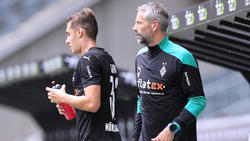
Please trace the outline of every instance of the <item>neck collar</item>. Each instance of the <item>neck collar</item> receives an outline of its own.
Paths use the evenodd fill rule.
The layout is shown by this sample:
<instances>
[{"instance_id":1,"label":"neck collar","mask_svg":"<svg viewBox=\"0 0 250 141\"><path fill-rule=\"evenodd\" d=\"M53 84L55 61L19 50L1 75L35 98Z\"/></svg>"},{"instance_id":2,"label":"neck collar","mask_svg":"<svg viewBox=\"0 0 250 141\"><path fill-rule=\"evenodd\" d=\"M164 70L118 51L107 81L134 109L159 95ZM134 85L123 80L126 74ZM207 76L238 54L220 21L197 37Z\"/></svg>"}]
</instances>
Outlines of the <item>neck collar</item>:
<instances>
[{"instance_id":1,"label":"neck collar","mask_svg":"<svg viewBox=\"0 0 250 141\"><path fill-rule=\"evenodd\" d=\"M169 36L165 36L163 40L158 43L158 45L162 50L166 48L169 42L168 37Z\"/></svg>"}]
</instances>

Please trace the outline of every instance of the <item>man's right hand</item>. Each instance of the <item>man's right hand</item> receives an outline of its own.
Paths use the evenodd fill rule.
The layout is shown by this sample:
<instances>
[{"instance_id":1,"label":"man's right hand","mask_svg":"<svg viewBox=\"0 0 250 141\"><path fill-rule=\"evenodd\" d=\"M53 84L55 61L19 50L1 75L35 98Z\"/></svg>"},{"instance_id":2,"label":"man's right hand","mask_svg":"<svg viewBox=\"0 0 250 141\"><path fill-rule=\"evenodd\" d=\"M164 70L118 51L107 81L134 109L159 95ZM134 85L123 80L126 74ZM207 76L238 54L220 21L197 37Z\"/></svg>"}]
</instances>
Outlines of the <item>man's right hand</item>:
<instances>
[{"instance_id":1,"label":"man's right hand","mask_svg":"<svg viewBox=\"0 0 250 141\"><path fill-rule=\"evenodd\" d=\"M166 127L163 131L159 133L157 137L153 139L150 140L152 141L173 141L174 135L175 134L171 131L170 131L169 127Z\"/></svg>"},{"instance_id":2,"label":"man's right hand","mask_svg":"<svg viewBox=\"0 0 250 141\"><path fill-rule=\"evenodd\" d=\"M64 109L62 107L62 105L61 107L58 103L56 106L57 110L58 108L59 114L64 115L65 113Z\"/></svg>"}]
</instances>

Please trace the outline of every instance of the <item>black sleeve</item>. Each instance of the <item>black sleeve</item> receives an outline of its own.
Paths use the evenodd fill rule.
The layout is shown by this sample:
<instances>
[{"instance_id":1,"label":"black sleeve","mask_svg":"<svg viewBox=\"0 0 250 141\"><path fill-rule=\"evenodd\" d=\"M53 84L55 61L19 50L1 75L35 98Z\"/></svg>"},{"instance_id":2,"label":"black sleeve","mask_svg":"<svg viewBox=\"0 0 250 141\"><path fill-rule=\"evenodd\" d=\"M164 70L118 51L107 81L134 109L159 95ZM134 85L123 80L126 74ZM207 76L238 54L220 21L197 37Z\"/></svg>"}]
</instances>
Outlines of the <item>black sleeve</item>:
<instances>
[{"instance_id":1,"label":"black sleeve","mask_svg":"<svg viewBox=\"0 0 250 141\"><path fill-rule=\"evenodd\" d=\"M138 89L137 90L137 95L138 93L137 98L138 98L137 101L137 111L136 115L135 124L134 131L132 137L132 141L138 141L140 136L142 123L141 114L141 110L140 105L141 101ZM137 64L135 61L135 67L136 81L137 79Z\"/></svg>"},{"instance_id":2,"label":"black sleeve","mask_svg":"<svg viewBox=\"0 0 250 141\"><path fill-rule=\"evenodd\" d=\"M89 55L88 58L90 59L83 58L84 56L81 58L80 68L79 66L80 71L80 75L81 81L83 85L84 88L91 85L100 85L101 83L101 67L100 63L97 58L93 55Z\"/></svg>"},{"instance_id":3,"label":"black sleeve","mask_svg":"<svg viewBox=\"0 0 250 141\"><path fill-rule=\"evenodd\" d=\"M190 62L185 62L185 64L179 64L181 65L181 69L180 73L181 77L181 87L185 97L187 98L187 103L185 107L181 112L178 117L175 118L173 122L175 122L179 125L179 129L186 126L190 125L198 116L204 109L206 105L206 99L203 90L202 83L198 67L198 65L195 59L191 55L186 57L187 60L191 60L191 64Z\"/></svg>"},{"instance_id":4,"label":"black sleeve","mask_svg":"<svg viewBox=\"0 0 250 141\"><path fill-rule=\"evenodd\" d=\"M135 124L134 131L132 137L132 141L138 141L140 136L141 130L142 119L141 118L141 113L137 113L136 116L135 120Z\"/></svg>"}]
</instances>

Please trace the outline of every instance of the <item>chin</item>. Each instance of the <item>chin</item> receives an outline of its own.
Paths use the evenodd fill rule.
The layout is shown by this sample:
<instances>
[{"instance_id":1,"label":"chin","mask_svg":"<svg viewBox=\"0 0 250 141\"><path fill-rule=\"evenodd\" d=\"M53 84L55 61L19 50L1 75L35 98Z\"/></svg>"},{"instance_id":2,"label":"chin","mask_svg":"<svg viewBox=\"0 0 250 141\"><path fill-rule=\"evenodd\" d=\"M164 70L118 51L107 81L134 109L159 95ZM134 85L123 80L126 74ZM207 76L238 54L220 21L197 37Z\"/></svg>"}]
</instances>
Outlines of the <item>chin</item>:
<instances>
[{"instance_id":1,"label":"chin","mask_svg":"<svg viewBox=\"0 0 250 141\"><path fill-rule=\"evenodd\" d=\"M144 40L138 39L137 38L137 43L140 44L144 44Z\"/></svg>"},{"instance_id":2,"label":"chin","mask_svg":"<svg viewBox=\"0 0 250 141\"><path fill-rule=\"evenodd\" d=\"M75 54L80 54L81 52L74 50L72 50L72 53Z\"/></svg>"},{"instance_id":3,"label":"chin","mask_svg":"<svg viewBox=\"0 0 250 141\"><path fill-rule=\"evenodd\" d=\"M72 50L72 54L75 54L75 51Z\"/></svg>"},{"instance_id":4,"label":"chin","mask_svg":"<svg viewBox=\"0 0 250 141\"><path fill-rule=\"evenodd\" d=\"M137 39L137 43L140 44L143 42L141 39Z\"/></svg>"}]
</instances>

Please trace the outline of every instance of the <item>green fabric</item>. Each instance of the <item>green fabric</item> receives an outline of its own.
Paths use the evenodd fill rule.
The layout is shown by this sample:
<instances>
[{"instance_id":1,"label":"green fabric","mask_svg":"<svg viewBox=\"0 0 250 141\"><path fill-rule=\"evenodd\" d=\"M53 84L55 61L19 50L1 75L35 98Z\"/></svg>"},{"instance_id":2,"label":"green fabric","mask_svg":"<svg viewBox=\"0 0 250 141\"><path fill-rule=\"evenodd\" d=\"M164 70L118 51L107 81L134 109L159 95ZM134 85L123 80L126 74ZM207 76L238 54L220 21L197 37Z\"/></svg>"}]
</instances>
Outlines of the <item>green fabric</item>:
<instances>
[{"instance_id":1,"label":"green fabric","mask_svg":"<svg viewBox=\"0 0 250 141\"><path fill-rule=\"evenodd\" d=\"M189 51L182 47L170 41L169 41L167 36L166 35L162 41L158 43L159 47L165 52L171 55L176 57L184 64L192 66L196 68L198 68L198 66L193 56Z\"/></svg>"},{"instance_id":2,"label":"green fabric","mask_svg":"<svg viewBox=\"0 0 250 141\"><path fill-rule=\"evenodd\" d=\"M137 113L141 113L140 102L141 104L141 99L138 95L137 106Z\"/></svg>"},{"instance_id":3,"label":"green fabric","mask_svg":"<svg viewBox=\"0 0 250 141\"><path fill-rule=\"evenodd\" d=\"M140 49L137 54L137 56L149 50L147 49L149 48L145 47L141 49Z\"/></svg>"},{"instance_id":4,"label":"green fabric","mask_svg":"<svg viewBox=\"0 0 250 141\"><path fill-rule=\"evenodd\" d=\"M199 114L203 111L206 105L206 98L203 96L196 96L198 97L194 97L188 98L188 102L186 106L184 107L191 113L196 117L194 118L197 118Z\"/></svg>"}]
</instances>

